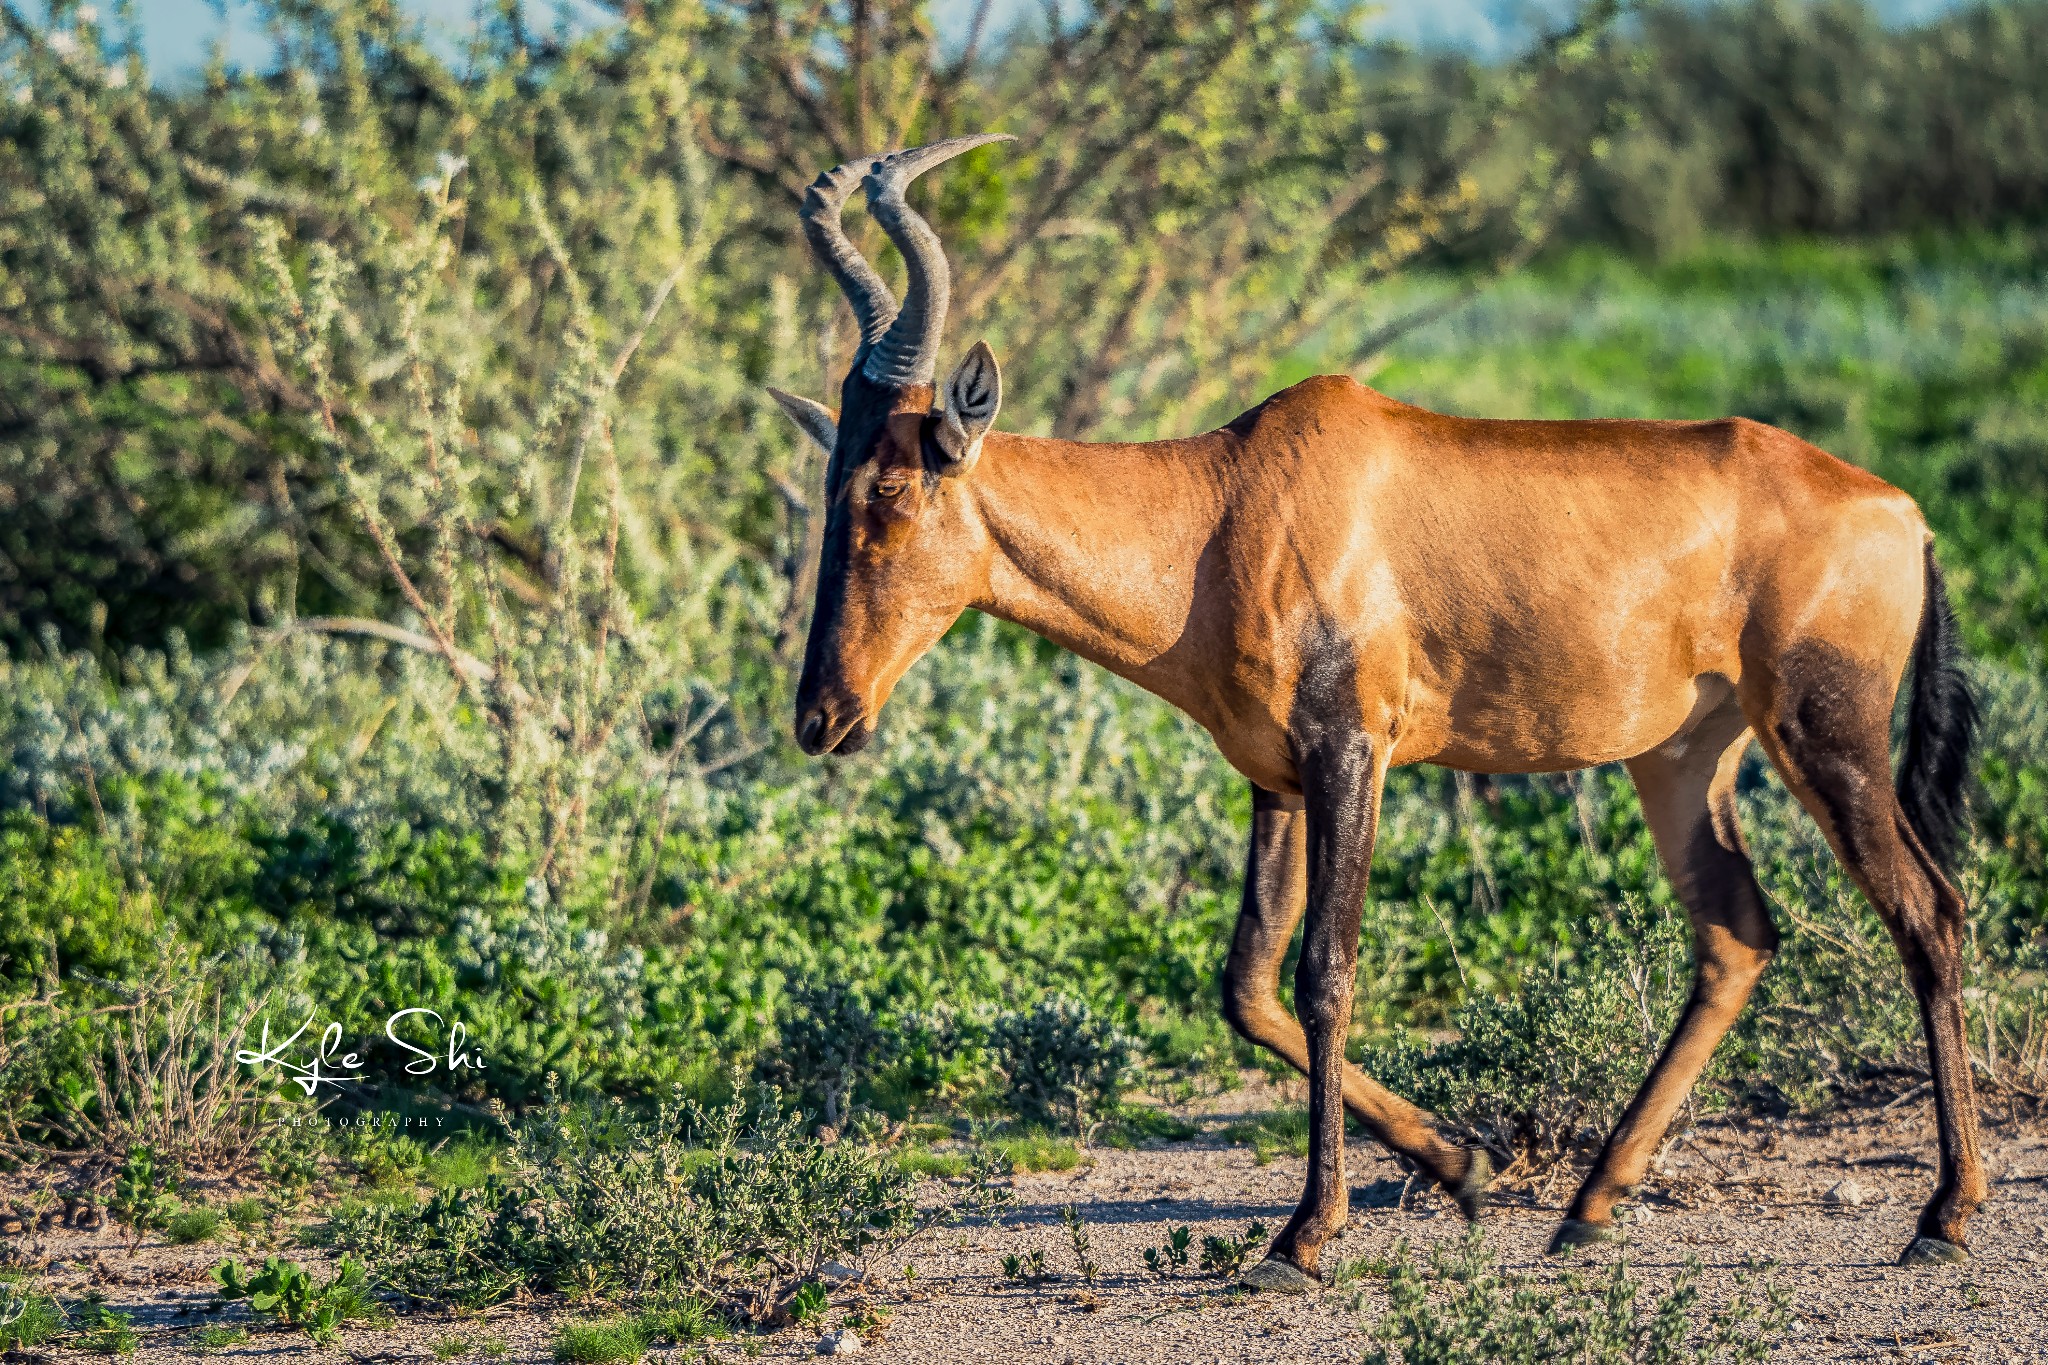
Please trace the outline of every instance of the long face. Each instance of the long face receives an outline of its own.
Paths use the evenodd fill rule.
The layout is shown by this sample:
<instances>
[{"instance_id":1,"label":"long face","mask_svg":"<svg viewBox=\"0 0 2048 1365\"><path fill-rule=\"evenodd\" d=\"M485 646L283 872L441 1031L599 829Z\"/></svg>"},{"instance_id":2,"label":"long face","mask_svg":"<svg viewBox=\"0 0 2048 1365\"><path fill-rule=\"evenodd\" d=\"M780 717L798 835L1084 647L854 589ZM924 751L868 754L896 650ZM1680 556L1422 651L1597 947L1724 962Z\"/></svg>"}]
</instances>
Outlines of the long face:
<instances>
[{"instance_id":1,"label":"long face","mask_svg":"<svg viewBox=\"0 0 2048 1365\"><path fill-rule=\"evenodd\" d=\"M860 458L848 461L830 490L816 601L797 698L796 732L800 746L809 754L858 752L871 739L882 707L903 675L946 631L970 603L985 562L986 537L974 516L964 478L939 472L926 454L933 417L923 407L889 414Z\"/></svg>"},{"instance_id":2,"label":"long face","mask_svg":"<svg viewBox=\"0 0 2048 1365\"><path fill-rule=\"evenodd\" d=\"M831 457L827 473L825 530L816 601L797 698L796 736L807 754L858 752L871 739L880 710L907 669L940 638L972 600L986 573L987 537L974 513L968 478L1000 404L1000 372L986 344L977 344L947 381L942 403L934 390L935 362L949 298L948 268L936 234L902 197L914 176L955 155L1002 138L982 134L859 160L823 173L807 190L799 217L812 248L839 284L861 330L861 343L836 416L816 402L769 390L784 410ZM840 212L858 177L873 215L903 256L908 282L901 308L840 227Z\"/></svg>"}]
</instances>

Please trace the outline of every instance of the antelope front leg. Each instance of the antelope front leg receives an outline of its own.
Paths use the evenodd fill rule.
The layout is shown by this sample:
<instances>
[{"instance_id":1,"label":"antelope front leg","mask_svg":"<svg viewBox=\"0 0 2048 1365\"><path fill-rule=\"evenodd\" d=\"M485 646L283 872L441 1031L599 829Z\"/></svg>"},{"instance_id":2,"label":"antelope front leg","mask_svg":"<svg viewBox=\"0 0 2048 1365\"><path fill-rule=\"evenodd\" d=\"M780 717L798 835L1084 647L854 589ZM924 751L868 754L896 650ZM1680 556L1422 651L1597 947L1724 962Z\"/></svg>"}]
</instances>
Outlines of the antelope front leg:
<instances>
[{"instance_id":1,"label":"antelope front leg","mask_svg":"<svg viewBox=\"0 0 2048 1365\"><path fill-rule=\"evenodd\" d=\"M1246 1040L1273 1052L1306 1076L1310 1069L1308 1041L1301 1026L1279 1001L1279 975L1294 931L1301 920L1307 897L1307 825L1303 799L1254 788L1252 830L1239 917L1223 975L1222 1003L1227 1022ZM1346 1063L1343 1084L1346 1109L1383 1145L1418 1165L1450 1192L1469 1220L1478 1218L1492 1169L1483 1151L1460 1149L1437 1134L1434 1117L1375 1082L1356 1067Z\"/></svg>"},{"instance_id":2,"label":"antelope front leg","mask_svg":"<svg viewBox=\"0 0 2048 1365\"><path fill-rule=\"evenodd\" d=\"M1351 1014L1361 918L1388 746L1354 729L1311 734L1300 759L1307 815L1309 890L1303 943L1296 978L1296 1007L1306 1037L1309 1084L1309 1139L1307 1189L1299 1206L1273 1244L1268 1259L1245 1276L1257 1287L1300 1290L1318 1279L1320 1249L1346 1226L1349 1204L1344 1172L1344 1046Z\"/></svg>"}]
</instances>

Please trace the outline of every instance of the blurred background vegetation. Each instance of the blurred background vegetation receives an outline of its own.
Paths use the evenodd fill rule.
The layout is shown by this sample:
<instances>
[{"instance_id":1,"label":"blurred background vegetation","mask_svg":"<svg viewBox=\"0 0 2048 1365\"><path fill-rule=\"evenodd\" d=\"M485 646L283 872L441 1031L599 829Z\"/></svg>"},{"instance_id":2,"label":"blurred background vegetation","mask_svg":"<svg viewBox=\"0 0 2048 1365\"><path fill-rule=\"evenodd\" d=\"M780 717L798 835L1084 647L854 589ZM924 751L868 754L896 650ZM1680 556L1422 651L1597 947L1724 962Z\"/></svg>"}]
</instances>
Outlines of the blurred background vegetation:
<instances>
[{"instance_id":1,"label":"blurred background vegetation","mask_svg":"<svg viewBox=\"0 0 2048 1365\"><path fill-rule=\"evenodd\" d=\"M1781 425L1906 487L1936 526L1990 716L1966 884L1975 912L1971 1038L1992 1093L2024 1103L2048 1089L2048 690L2048 3L1982 3L1901 28L1843 1L1589 7L1513 56L1490 61L1377 41L1368 11L1314 3L1105 3L939 37L921 6L619 0L614 23L542 32L505 3L453 51L388 0L272 0L258 6L275 58L154 84L125 7L0 8L0 1143L246 1157L216 1121L248 1084L216 1061L251 1029L337 1021L365 1047L370 1082L339 1102L427 1109L534 1100L553 1072L573 1090L719 1092L739 1063L794 1087L816 1113L1113 1109L1129 1065L1158 1092L1228 1083L1247 1062L1212 1005L1238 886L1249 799L1197 729L1112 678L973 614L908 679L875 747L851 763L802 760L786 724L815 570L821 467L761 391L835 392L855 333L796 230L795 197L816 171L866 150L984 129L1015 132L920 189L954 261L953 347L987 335L1003 359L1013 429L1126 439L1200 430L1308 373L1344 370L1401 399L1475 416L1749 416ZM1506 1155L1566 1148L1618 1108L1687 988L1688 944L1621 771L1485 782L1411 768L1391 785L1368 913L1355 1051ZM1744 784L1749 826L1788 946L1718 1063L1708 1102L1814 1109L1919 1076L1918 1023L1888 942L1784 794L1759 767ZM383 1020L417 1006L465 1023L488 1068L411 1078ZM887 274L897 265L857 211L848 220Z\"/></svg>"}]
</instances>

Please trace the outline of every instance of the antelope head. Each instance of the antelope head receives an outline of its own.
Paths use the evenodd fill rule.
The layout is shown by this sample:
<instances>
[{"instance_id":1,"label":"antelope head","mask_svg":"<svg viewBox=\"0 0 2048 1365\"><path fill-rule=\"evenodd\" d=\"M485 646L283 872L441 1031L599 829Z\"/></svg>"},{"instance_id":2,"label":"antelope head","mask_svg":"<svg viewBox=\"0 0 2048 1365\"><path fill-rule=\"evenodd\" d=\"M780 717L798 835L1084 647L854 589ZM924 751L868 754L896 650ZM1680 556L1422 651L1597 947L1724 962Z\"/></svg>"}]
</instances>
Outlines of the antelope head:
<instances>
[{"instance_id":1,"label":"antelope head","mask_svg":"<svg viewBox=\"0 0 2048 1365\"><path fill-rule=\"evenodd\" d=\"M904 200L904 189L919 173L975 147L1008 137L982 134L859 160L824 173L808 189L800 214L806 238L845 293L859 326L861 342L842 386L838 415L819 403L770 389L772 396L807 435L829 453L822 559L797 701L796 736L806 754L851 754L864 747L895 684L969 606L985 573L988 541L966 486L1000 403L1000 375L992 352L979 342L952 372L941 397L934 380L949 298L949 269L936 232ZM883 281L843 233L841 210L855 183L863 185L870 211L904 258L909 283L900 309Z\"/></svg>"}]
</instances>

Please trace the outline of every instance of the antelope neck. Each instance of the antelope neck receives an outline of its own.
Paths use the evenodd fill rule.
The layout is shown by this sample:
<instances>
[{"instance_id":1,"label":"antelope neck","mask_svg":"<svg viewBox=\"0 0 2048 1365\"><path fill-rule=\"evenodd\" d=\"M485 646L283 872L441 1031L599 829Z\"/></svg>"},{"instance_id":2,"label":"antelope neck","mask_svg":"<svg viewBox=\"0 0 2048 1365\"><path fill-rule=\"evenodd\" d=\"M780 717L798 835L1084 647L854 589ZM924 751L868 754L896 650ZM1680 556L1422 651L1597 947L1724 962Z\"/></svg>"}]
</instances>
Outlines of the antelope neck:
<instances>
[{"instance_id":1,"label":"antelope neck","mask_svg":"<svg viewBox=\"0 0 2048 1365\"><path fill-rule=\"evenodd\" d=\"M1212 437L1134 444L1082 443L990 433L972 477L972 493L993 547L985 587L974 607L1027 628L1050 641L1172 700L1178 690L1162 672L1161 658L1182 641L1191 625L1198 560L1222 520L1224 499L1213 469Z\"/></svg>"}]
</instances>

